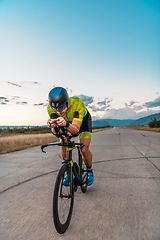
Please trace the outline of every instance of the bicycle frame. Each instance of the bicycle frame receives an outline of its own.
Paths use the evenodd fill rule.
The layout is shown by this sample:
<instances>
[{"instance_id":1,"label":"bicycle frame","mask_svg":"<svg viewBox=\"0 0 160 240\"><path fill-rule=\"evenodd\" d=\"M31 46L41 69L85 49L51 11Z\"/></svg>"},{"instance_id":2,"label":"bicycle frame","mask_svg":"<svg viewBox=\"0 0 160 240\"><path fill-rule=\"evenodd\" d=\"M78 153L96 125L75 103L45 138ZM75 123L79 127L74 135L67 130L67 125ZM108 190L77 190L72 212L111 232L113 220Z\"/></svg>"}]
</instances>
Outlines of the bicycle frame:
<instances>
[{"instance_id":1,"label":"bicycle frame","mask_svg":"<svg viewBox=\"0 0 160 240\"><path fill-rule=\"evenodd\" d=\"M45 147L58 145L59 146L66 147L66 159L63 163L62 161L62 166L59 171L56 179L55 184L53 196L53 218L55 227L58 233L63 234L67 229L70 223L73 208L74 200L74 194L77 190L78 186L80 186L82 192L85 193L87 189L86 180L86 174L82 174L87 171L82 168L82 155L81 150L84 145L84 144L71 141L71 136L69 136L68 132L64 129L60 132L61 129L59 127L59 132L57 133L57 137L58 137L63 141L56 143L50 143L42 145L41 148L42 152L46 153L44 150ZM76 148L78 151L78 162L74 162L72 158L72 151ZM64 180L68 173L69 175L69 185L64 185ZM67 205L66 203L67 200Z\"/></svg>"},{"instance_id":2,"label":"bicycle frame","mask_svg":"<svg viewBox=\"0 0 160 240\"><path fill-rule=\"evenodd\" d=\"M61 164L65 164L65 163L69 164L71 169L70 171L73 171L74 175L75 176L78 183L80 183L77 185L82 185L83 183L83 178L82 180L79 176L79 172L77 175L77 172L75 168L74 169L74 164L72 158L72 153L73 149L77 148L78 152L78 156L80 156L81 153L80 148L81 148L85 145L81 143L75 143L73 140L73 142L69 140L67 143L50 143L42 145L41 148L42 152L46 153L46 151L44 151L44 147L45 148L49 146L57 146L55 145L61 146L65 146L66 148L66 160ZM78 159L78 164L79 166L80 157Z\"/></svg>"}]
</instances>

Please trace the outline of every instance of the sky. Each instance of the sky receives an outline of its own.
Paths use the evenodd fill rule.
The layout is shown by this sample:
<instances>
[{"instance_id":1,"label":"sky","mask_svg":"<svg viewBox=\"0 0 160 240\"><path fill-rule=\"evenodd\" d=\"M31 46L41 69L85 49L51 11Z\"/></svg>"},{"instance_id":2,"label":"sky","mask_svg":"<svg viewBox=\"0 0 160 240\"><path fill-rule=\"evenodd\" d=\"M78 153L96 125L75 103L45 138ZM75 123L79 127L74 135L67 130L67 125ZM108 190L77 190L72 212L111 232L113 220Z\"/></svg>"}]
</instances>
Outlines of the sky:
<instances>
[{"instance_id":1,"label":"sky","mask_svg":"<svg viewBox=\"0 0 160 240\"><path fill-rule=\"evenodd\" d=\"M160 112L160 0L54 0L0 0L0 126L41 125L46 125L48 117L47 110L48 98L48 94L51 89L56 86L61 86L67 89L70 96L77 96L81 98L92 115L93 119L105 118L128 119L136 119L156 113Z\"/></svg>"}]
</instances>

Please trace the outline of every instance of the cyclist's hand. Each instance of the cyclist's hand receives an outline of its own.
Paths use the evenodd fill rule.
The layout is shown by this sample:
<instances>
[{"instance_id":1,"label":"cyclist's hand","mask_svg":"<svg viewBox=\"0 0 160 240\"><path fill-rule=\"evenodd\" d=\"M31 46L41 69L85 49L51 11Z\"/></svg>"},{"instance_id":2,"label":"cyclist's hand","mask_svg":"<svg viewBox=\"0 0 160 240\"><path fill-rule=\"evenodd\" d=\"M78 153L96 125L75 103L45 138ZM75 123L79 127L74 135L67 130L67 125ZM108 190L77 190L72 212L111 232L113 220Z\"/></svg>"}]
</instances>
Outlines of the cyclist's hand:
<instances>
[{"instance_id":1,"label":"cyclist's hand","mask_svg":"<svg viewBox=\"0 0 160 240\"><path fill-rule=\"evenodd\" d=\"M50 128L55 128L57 125L57 119L48 119L47 123Z\"/></svg>"},{"instance_id":2,"label":"cyclist's hand","mask_svg":"<svg viewBox=\"0 0 160 240\"><path fill-rule=\"evenodd\" d=\"M65 127L66 125L66 121L63 117L59 117L56 119L57 121L58 126L61 126Z\"/></svg>"}]
</instances>

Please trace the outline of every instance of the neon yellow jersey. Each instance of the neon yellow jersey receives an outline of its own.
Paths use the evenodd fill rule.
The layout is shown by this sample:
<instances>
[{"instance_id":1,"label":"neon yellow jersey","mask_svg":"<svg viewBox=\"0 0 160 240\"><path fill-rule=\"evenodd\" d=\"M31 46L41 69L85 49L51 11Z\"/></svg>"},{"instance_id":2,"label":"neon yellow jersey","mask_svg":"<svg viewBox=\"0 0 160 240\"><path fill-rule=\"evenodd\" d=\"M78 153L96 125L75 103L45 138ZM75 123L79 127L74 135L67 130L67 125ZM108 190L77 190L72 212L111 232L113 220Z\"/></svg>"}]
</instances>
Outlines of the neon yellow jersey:
<instances>
[{"instance_id":1,"label":"neon yellow jersey","mask_svg":"<svg viewBox=\"0 0 160 240\"><path fill-rule=\"evenodd\" d=\"M88 111L84 105L83 101L77 97L75 96L69 98L69 107L67 111L63 117L66 121L68 121L72 122L74 120L82 122L84 117L85 117ZM55 113L59 116L57 112L56 112L49 104L47 108L49 116L53 113Z\"/></svg>"}]
</instances>

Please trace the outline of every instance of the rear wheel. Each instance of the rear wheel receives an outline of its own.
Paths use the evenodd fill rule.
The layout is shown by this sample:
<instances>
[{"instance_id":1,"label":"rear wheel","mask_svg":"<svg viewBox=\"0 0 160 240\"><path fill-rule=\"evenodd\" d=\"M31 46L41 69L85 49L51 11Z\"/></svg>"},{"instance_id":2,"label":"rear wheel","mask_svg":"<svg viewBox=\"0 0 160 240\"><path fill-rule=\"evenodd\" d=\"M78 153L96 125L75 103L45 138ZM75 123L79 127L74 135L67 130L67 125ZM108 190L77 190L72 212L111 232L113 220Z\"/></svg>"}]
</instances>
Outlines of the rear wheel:
<instances>
[{"instance_id":1,"label":"rear wheel","mask_svg":"<svg viewBox=\"0 0 160 240\"><path fill-rule=\"evenodd\" d=\"M53 198L53 218L55 227L58 233L63 234L67 229L70 223L71 218L72 214L74 200L73 181L73 174L71 170L70 172L69 166L68 164L64 164L61 168L57 176L56 183L55 181L55 186ZM70 175L70 185L68 186L63 185L63 180L67 173L71 174Z\"/></svg>"}]
</instances>

